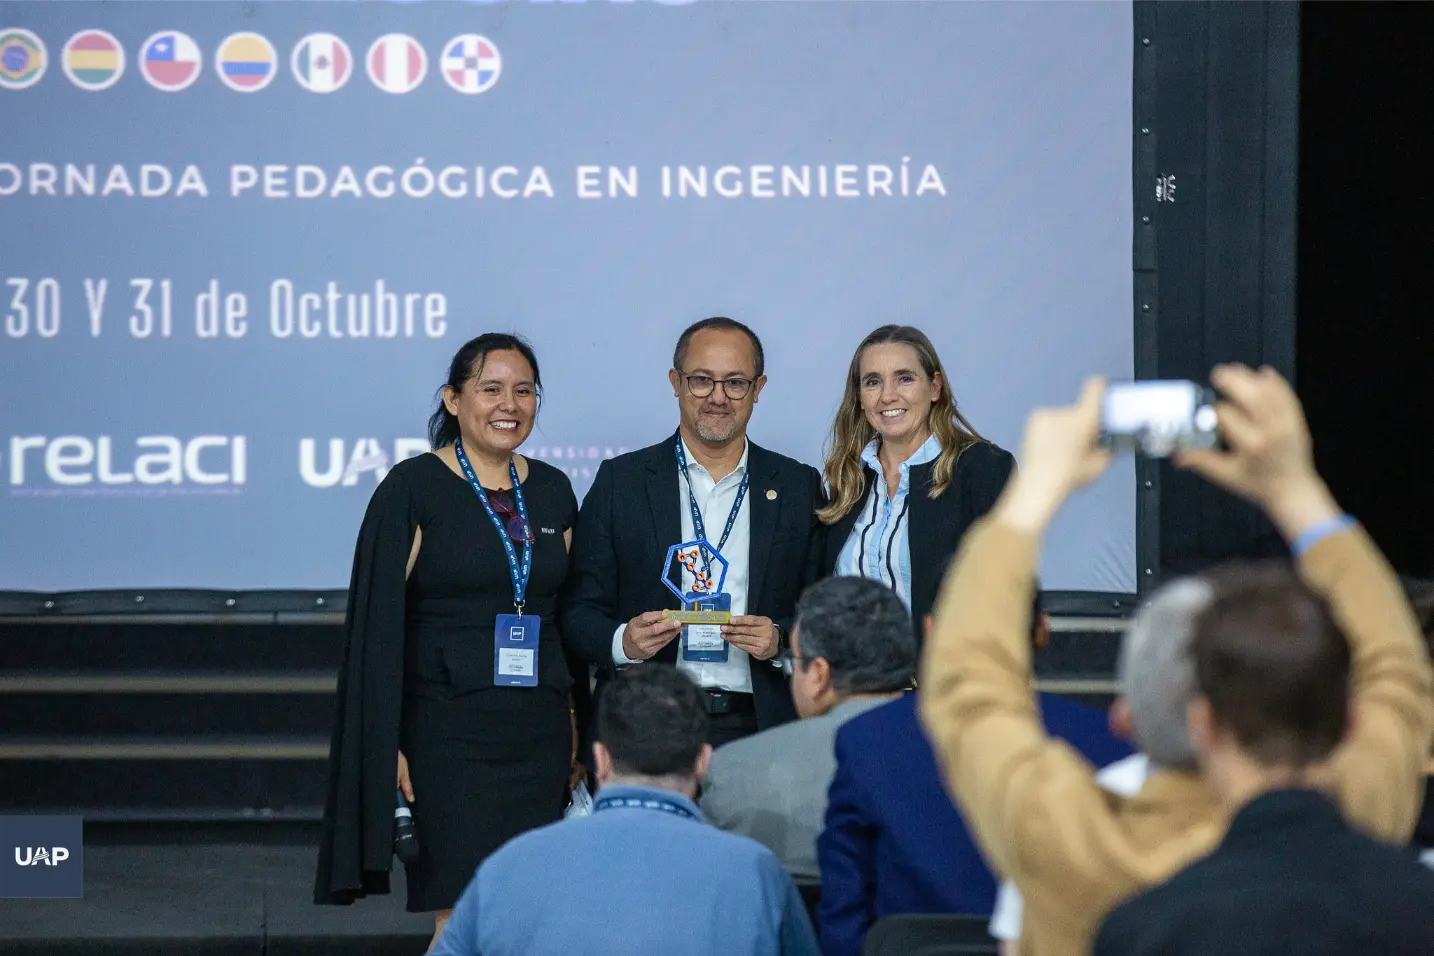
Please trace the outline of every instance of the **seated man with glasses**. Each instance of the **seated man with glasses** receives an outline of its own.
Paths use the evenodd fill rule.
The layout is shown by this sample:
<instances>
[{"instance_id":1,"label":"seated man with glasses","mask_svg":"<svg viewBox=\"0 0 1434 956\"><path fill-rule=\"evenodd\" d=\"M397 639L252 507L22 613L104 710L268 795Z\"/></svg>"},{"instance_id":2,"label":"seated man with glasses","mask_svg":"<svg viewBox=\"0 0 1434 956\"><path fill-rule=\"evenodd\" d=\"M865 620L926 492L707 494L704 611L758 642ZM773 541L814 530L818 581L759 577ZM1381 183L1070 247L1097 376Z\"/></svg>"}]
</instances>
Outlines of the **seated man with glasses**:
<instances>
[{"instance_id":1,"label":"seated man with glasses","mask_svg":"<svg viewBox=\"0 0 1434 956\"><path fill-rule=\"evenodd\" d=\"M824 534L815 512L824 502L820 475L814 468L755 445L746 438L746 427L766 382L762 344L750 328L730 318L716 317L696 322L679 336L668 378L678 403L679 430L658 444L602 462L580 512L561 621L565 645L598 668L598 693L618 668L649 663L678 667L702 688L711 720L709 741L715 746L791 719L794 715L786 675L779 660L799 594L822 573ZM720 631L687 632L665 612L684 608L673 587L687 594L703 584L732 616ZM711 547L693 548L684 562L669 558L671 547L701 540Z\"/></svg>"},{"instance_id":2,"label":"seated man with glasses","mask_svg":"<svg viewBox=\"0 0 1434 956\"><path fill-rule=\"evenodd\" d=\"M816 843L823 827L828 792L836 767L834 740L844 722L897 697L912 685L917 659L916 639L904 603L888 586L860 577L834 577L818 582L801 595L790 653L793 697L800 720L727 745L714 754L700 804L708 820L719 828L754 838L772 850L798 882L817 883L821 879Z\"/></svg>"}]
</instances>

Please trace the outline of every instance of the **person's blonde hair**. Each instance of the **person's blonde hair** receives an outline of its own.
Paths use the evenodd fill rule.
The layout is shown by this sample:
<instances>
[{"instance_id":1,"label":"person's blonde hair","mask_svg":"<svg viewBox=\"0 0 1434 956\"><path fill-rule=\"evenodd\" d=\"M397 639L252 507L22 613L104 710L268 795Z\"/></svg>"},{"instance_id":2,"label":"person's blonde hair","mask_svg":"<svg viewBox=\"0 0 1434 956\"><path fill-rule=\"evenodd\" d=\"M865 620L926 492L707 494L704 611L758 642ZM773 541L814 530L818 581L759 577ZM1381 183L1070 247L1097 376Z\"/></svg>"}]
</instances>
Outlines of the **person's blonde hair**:
<instances>
[{"instance_id":1,"label":"person's blonde hair","mask_svg":"<svg viewBox=\"0 0 1434 956\"><path fill-rule=\"evenodd\" d=\"M861 453L877 432L867 420L860 401L860 361L865 351L875 344L906 344L915 351L924 373L934 382L939 375L939 393L928 414L928 427L940 443L942 450L933 467L929 497L936 498L946 490L952 480L958 458L971 445L985 440L964 417L958 409L948 377L932 344L925 334L911 326L885 325L869 333L858 347L850 363L843 397L832 427L824 470L830 492L830 503L817 512L819 519L828 526L841 520L862 498L865 486Z\"/></svg>"}]
</instances>

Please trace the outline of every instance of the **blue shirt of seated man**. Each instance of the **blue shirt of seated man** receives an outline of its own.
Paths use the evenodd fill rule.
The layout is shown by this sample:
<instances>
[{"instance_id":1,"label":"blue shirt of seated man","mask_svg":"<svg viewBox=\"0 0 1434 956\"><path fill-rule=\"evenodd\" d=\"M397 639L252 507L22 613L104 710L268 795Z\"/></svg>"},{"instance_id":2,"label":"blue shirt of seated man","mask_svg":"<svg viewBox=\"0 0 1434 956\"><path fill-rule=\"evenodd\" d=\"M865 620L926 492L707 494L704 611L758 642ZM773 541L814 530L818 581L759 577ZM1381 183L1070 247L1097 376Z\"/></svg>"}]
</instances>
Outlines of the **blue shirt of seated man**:
<instances>
[{"instance_id":1,"label":"blue shirt of seated man","mask_svg":"<svg viewBox=\"0 0 1434 956\"><path fill-rule=\"evenodd\" d=\"M718 831L705 822L693 798L710 759L706 707L696 686L675 668L633 668L608 683L598 705L598 740L592 749L600 787L591 817L568 819L515 838L483 862L462 895L433 952L439 956L517 956L521 954L659 956L681 953L685 956L818 956L815 935L795 885L772 852L751 839Z\"/></svg>"}]
</instances>

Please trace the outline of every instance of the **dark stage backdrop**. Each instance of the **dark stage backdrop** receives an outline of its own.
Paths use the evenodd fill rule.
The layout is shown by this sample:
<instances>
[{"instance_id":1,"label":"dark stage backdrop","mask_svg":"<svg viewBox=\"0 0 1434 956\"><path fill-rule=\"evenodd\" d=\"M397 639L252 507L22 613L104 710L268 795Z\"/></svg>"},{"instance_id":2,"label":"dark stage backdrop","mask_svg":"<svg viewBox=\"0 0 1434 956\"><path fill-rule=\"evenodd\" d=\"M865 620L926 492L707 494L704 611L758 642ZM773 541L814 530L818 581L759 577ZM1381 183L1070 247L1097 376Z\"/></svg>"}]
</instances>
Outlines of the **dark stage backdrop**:
<instances>
[{"instance_id":1,"label":"dark stage backdrop","mask_svg":"<svg viewBox=\"0 0 1434 956\"><path fill-rule=\"evenodd\" d=\"M1434 36L1434 6L1425 3L1387 4L1302 4L1300 242L1298 383L1315 438L1317 462L1343 505L1359 517L1400 572L1434 578L1434 298L1434 176L1434 85L1431 81L1429 39Z\"/></svg>"},{"instance_id":2,"label":"dark stage backdrop","mask_svg":"<svg viewBox=\"0 0 1434 956\"><path fill-rule=\"evenodd\" d=\"M1136 48L1136 366L1141 376L1206 380L1213 365L1230 361L1270 365L1289 378L1295 375L1296 211L1298 149L1299 7L1292 3L1139 3L1135 4ZM1142 583L1205 567L1231 557L1284 554L1284 545L1257 511L1196 477L1157 462L1143 461L1138 466L1141 554L1160 558L1141 567Z\"/></svg>"}]
</instances>

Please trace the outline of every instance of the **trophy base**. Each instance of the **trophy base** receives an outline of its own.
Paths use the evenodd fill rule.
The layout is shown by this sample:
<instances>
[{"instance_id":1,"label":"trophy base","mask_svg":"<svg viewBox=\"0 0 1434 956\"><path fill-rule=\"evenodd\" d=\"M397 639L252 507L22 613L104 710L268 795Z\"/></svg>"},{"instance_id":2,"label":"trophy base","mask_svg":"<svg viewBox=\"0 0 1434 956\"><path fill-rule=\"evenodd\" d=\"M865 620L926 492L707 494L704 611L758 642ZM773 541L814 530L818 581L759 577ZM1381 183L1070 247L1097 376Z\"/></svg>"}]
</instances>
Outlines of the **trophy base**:
<instances>
[{"instance_id":1,"label":"trophy base","mask_svg":"<svg viewBox=\"0 0 1434 956\"><path fill-rule=\"evenodd\" d=\"M730 623L732 615L729 611L705 610L666 610L665 619L671 621L678 621L685 625L722 625Z\"/></svg>"}]
</instances>

